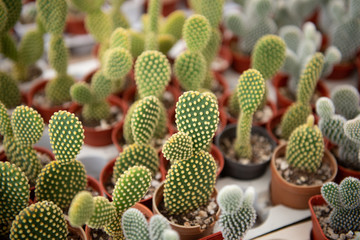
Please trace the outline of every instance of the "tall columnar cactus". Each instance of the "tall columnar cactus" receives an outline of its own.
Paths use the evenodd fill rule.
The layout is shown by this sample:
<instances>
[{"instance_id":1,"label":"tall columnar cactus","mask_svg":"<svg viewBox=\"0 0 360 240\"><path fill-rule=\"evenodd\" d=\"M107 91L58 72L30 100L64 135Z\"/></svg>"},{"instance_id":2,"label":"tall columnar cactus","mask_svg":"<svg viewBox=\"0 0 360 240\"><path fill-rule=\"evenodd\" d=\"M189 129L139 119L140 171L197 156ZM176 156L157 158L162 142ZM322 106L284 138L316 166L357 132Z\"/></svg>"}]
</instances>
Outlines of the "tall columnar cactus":
<instances>
[{"instance_id":1,"label":"tall columnar cactus","mask_svg":"<svg viewBox=\"0 0 360 240\"><path fill-rule=\"evenodd\" d=\"M253 206L254 198L255 193L253 188L249 187L244 194L242 189L236 185L229 185L221 189L218 194L217 201L221 209L221 213L219 223L223 237L227 240L234 239L240 239L244 237L247 231L252 227L255 222L256 216L256 212Z\"/></svg>"},{"instance_id":2,"label":"tall columnar cactus","mask_svg":"<svg viewBox=\"0 0 360 240\"><path fill-rule=\"evenodd\" d=\"M254 69L249 69L243 73L240 77L238 82L237 91L238 99L241 111L237 126L237 131L236 135L235 148L236 153L239 157L243 157L251 159L252 155L252 149L250 141L251 137L251 133L252 119L254 113L258 107L262 100L265 90L265 82L260 72Z\"/></svg>"},{"instance_id":3,"label":"tall columnar cactus","mask_svg":"<svg viewBox=\"0 0 360 240\"><path fill-rule=\"evenodd\" d=\"M57 205L50 201L42 201L31 205L20 212L16 217L12 224L10 238L15 240L20 239L32 238L33 239L48 239L52 238L59 239L66 239L68 231L66 221L64 215L62 211Z\"/></svg>"},{"instance_id":4,"label":"tall columnar cactus","mask_svg":"<svg viewBox=\"0 0 360 240\"><path fill-rule=\"evenodd\" d=\"M350 85L339 85L341 86L336 86L333 90L331 94L331 98L334 104L336 112L343 116L347 119L352 119L356 117L360 114L360 96L358 90L354 87Z\"/></svg>"},{"instance_id":5,"label":"tall columnar cactus","mask_svg":"<svg viewBox=\"0 0 360 240\"><path fill-rule=\"evenodd\" d=\"M14 165L7 162L0 162L0 190L1 194L0 199L1 200L0 205L0 226L5 226L0 228L0 236L8 235L11 223L15 218L18 213L28 205L28 200L30 196L30 187L28 183L28 180L23 172L19 168Z\"/></svg>"},{"instance_id":6,"label":"tall columnar cactus","mask_svg":"<svg viewBox=\"0 0 360 240\"><path fill-rule=\"evenodd\" d=\"M315 25L310 22L306 22L301 29L296 26L285 26L280 29L279 32L280 37L284 39L287 47L285 63L282 69L282 71L289 75L288 87L291 92L295 93L298 86L302 71L306 63L309 59L315 52L320 50L322 38L321 33L317 31ZM338 48L331 46L325 50L324 62L324 66L322 71L320 77L326 77L331 73L333 65L341 61L341 53Z\"/></svg>"},{"instance_id":7,"label":"tall columnar cactus","mask_svg":"<svg viewBox=\"0 0 360 240\"><path fill-rule=\"evenodd\" d=\"M271 4L269 0L261 0L251 1L247 0L243 7L244 11L241 12L239 11L232 13L226 16L225 21L227 28L231 30L234 34L240 38L238 49L244 54L250 55L250 54L258 39L267 34L274 34L277 29L275 22L270 18L271 10Z\"/></svg>"},{"instance_id":8,"label":"tall columnar cactus","mask_svg":"<svg viewBox=\"0 0 360 240\"><path fill-rule=\"evenodd\" d=\"M179 81L182 87L186 90L199 90L202 85L204 80L206 76L207 68L206 60L202 53L210 39L211 33L211 27L208 19L201 15L195 14L186 20L183 29L183 37L185 41L188 50L181 53L176 59L174 67L175 74Z\"/></svg>"},{"instance_id":9,"label":"tall columnar cactus","mask_svg":"<svg viewBox=\"0 0 360 240\"><path fill-rule=\"evenodd\" d=\"M343 179L339 185L333 182L326 183L322 186L321 191L322 195L326 201L332 208L330 215L330 225L334 232L346 232L351 231L355 232L360 230L360 183L359 179L352 177L348 177Z\"/></svg>"},{"instance_id":10,"label":"tall columnar cactus","mask_svg":"<svg viewBox=\"0 0 360 240\"><path fill-rule=\"evenodd\" d=\"M293 130L302 124L305 123L308 116L311 112L310 100L312 96L314 91L321 72L323 67L324 60L324 56L320 53L315 53L312 57L307 63L301 75L300 80L297 91L297 101L290 106L287 110L282 119L281 124L281 134L283 138L288 139Z\"/></svg>"},{"instance_id":11,"label":"tall columnar cactus","mask_svg":"<svg viewBox=\"0 0 360 240\"><path fill-rule=\"evenodd\" d=\"M172 230L170 226L165 217L158 215L154 215L150 220L150 224L148 224L146 219L144 215L138 210L134 208L132 208L125 211L122 218L122 227L124 234L125 238L129 240L178 240L179 236L176 231Z\"/></svg>"},{"instance_id":12,"label":"tall columnar cactus","mask_svg":"<svg viewBox=\"0 0 360 240\"><path fill-rule=\"evenodd\" d=\"M289 164L293 167L308 172L316 172L321 164L324 152L324 145L323 138L322 134L320 130L314 123L314 119L313 115L309 115L307 119L307 123L300 126L295 129L290 136L286 149L286 159Z\"/></svg>"},{"instance_id":13,"label":"tall columnar cactus","mask_svg":"<svg viewBox=\"0 0 360 240\"><path fill-rule=\"evenodd\" d=\"M329 140L333 143L338 145L339 149L339 156L338 160L341 165L347 167L355 169L360 169L360 162L358 157L360 146L360 144L353 141L347 137L345 133L344 128L346 121L344 117L335 113L335 108L333 103L330 98L322 97L317 100L316 105L316 111L320 119L318 125L323 135Z\"/></svg>"},{"instance_id":14,"label":"tall columnar cactus","mask_svg":"<svg viewBox=\"0 0 360 240\"><path fill-rule=\"evenodd\" d=\"M42 169L36 182L35 196L40 201L46 200L54 202L58 206L63 209L66 209L70 204L74 196L80 191L85 189L87 181L85 168L81 162L75 159L79 152L82 146L84 137L82 125L75 115L66 111L57 111L51 118L49 124L50 142L55 156L55 160L48 164Z\"/></svg>"}]
</instances>

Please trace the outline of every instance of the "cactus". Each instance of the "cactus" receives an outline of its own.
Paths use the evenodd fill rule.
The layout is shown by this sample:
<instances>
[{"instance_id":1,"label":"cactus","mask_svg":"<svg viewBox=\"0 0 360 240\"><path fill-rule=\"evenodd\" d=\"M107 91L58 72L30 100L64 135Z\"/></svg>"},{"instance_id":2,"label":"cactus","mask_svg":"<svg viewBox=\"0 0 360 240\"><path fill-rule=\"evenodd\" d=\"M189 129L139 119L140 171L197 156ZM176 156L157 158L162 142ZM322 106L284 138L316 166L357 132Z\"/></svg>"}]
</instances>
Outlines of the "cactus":
<instances>
[{"instance_id":1,"label":"cactus","mask_svg":"<svg viewBox=\"0 0 360 240\"><path fill-rule=\"evenodd\" d=\"M66 221L63 213L61 209L55 204L51 202L46 201L42 201L31 205L20 212L16 217L12 224L10 236L10 239L23 239L30 236L34 239L47 239L51 238L62 239L66 239L68 230L67 229ZM49 220L49 215L51 217Z\"/></svg>"},{"instance_id":2,"label":"cactus","mask_svg":"<svg viewBox=\"0 0 360 240\"><path fill-rule=\"evenodd\" d=\"M285 63L282 69L282 71L289 75L288 89L293 93L296 93L301 75L303 69L309 59L316 51L320 50L321 42L322 37L320 32L316 30L316 28L314 24L310 22L306 22L301 29L296 26L285 26L280 29L279 32L280 37L283 38L287 46ZM319 77L326 77L331 73L333 65L341 61L341 54L339 50L335 46L330 46L325 50L324 65L323 69Z\"/></svg>"},{"instance_id":3,"label":"cactus","mask_svg":"<svg viewBox=\"0 0 360 240\"><path fill-rule=\"evenodd\" d=\"M330 215L330 219L329 223L334 232L338 232L359 231L360 229L360 183L359 179L352 177L348 177L343 179L339 185L333 182L329 182L324 184L321 189L321 193L325 200L332 208Z\"/></svg>"},{"instance_id":4,"label":"cactus","mask_svg":"<svg viewBox=\"0 0 360 240\"><path fill-rule=\"evenodd\" d=\"M1 23L4 24L2 28L2 32L7 32L11 29L12 29L14 25L15 25L19 18L21 13L22 3L22 1L20 0L14 0L16 1L8 0L4 0L2 1L3 5L3 9L7 8L6 9L4 12L8 15L6 16L7 20L8 21Z\"/></svg>"},{"instance_id":5,"label":"cactus","mask_svg":"<svg viewBox=\"0 0 360 240\"><path fill-rule=\"evenodd\" d=\"M243 73L240 77L238 82L237 91L238 99L241 111L240 118L238 121L236 137L235 144L235 148L236 154L240 157L252 158L252 150L250 142L251 135L252 117L261 102L262 101L265 89L265 83L263 78L260 72L254 69L249 69Z\"/></svg>"},{"instance_id":6,"label":"cactus","mask_svg":"<svg viewBox=\"0 0 360 240\"><path fill-rule=\"evenodd\" d=\"M321 164L324 152L324 145L322 133L318 127L314 125L314 119L313 115L309 115L307 119L307 123L300 126L295 129L290 136L288 144L286 148L286 159L289 164L293 167L310 173L317 171Z\"/></svg>"},{"instance_id":7,"label":"cactus","mask_svg":"<svg viewBox=\"0 0 360 240\"><path fill-rule=\"evenodd\" d=\"M119 27L125 28L129 28L129 22L126 16L121 10L121 5L122 5L124 1L122 0L112 0L111 3L111 8L110 13L109 13L112 20L112 24L114 29L118 28Z\"/></svg>"},{"instance_id":8,"label":"cactus","mask_svg":"<svg viewBox=\"0 0 360 240\"><path fill-rule=\"evenodd\" d=\"M222 19L223 8L224 6L225 1L223 0L210 0L212 1L201 0L199 4L199 8L194 9L197 13L202 15L206 17L209 21L210 24L212 28L218 28L219 25Z\"/></svg>"},{"instance_id":9,"label":"cactus","mask_svg":"<svg viewBox=\"0 0 360 240\"><path fill-rule=\"evenodd\" d=\"M251 187L249 187L244 194L242 189L235 185L229 185L221 189L218 195L217 200L222 211L219 219L219 223L223 237L227 240L234 239L240 239L244 237L248 229L252 227L255 222L256 216L256 212L253 206L254 196L254 189Z\"/></svg>"},{"instance_id":10,"label":"cactus","mask_svg":"<svg viewBox=\"0 0 360 240\"><path fill-rule=\"evenodd\" d=\"M281 134L284 139L288 139L288 138L293 130L305 122L307 117L311 112L310 100L312 95L314 91L321 72L323 66L324 56L320 53L315 53L312 57L308 62L305 67L301 75L301 76L297 91L297 101L292 104L285 113L281 121Z\"/></svg>"},{"instance_id":11,"label":"cactus","mask_svg":"<svg viewBox=\"0 0 360 240\"><path fill-rule=\"evenodd\" d=\"M183 37L186 43L188 49L192 52L198 52L203 50L209 40L210 34L210 24L209 22L204 16L200 15L193 15L192 17L188 18L184 24L183 29Z\"/></svg>"},{"instance_id":12,"label":"cactus","mask_svg":"<svg viewBox=\"0 0 360 240\"><path fill-rule=\"evenodd\" d=\"M8 226L5 228L0 228L0 236L4 235L8 235L8 231L11 223L15 218L18 213L28 205L28 200L30 196L30 187L28 183L28 180L23 172L19 168L14 165L7 162L0 162L0 177L1 181L0 188L1 195L0 200L0 214L1 218L0 221L0 225Z\"/></svg>"},{"instance_id":13,"label":"cactus","mask_svg":"<svg viewBox=\"0 0 360 240\"><path fill-rule=\"evenodd\" d=\"M131 29L129 30L131 42L131 53L134 58L136 58L141 55L141 54L144 50L145 41L145 37L143 33L137 32Z\"/></svg>"},{"instance_id":14,"label":"cactus","mask_svg":"<svg viewBox=\"0 0 360 240\"><path fill-rule=\"evenodd\" d=\"M180 39L182 35L182 29L186 19L186 15L185 15L184 11L180 10L176 10L169 15L164 23L160 26L159 33L164 34L168 34L172 35L175 39L176 41Z\"/></svg>"},{"instance_id":15,"label":"cactus","mask_svg":"<svg viewBox=\"0 0 360 240\"><path fill-rule=\"evenodd\" d=\"M2 93L0 96L0 100L6 107L6 108L10 109L20 105L21 101L21 96L20 91L17 85L17 84L12 77L6 74L7 73L0 72L0 92ZM7 92L6 93L6 94L3 93Z\"/></svg>"},{"instance_id":16,"label":"cactus","mask_svg":"<svg viewBox=\"0 0 360 240\"><path fill-rule=\"evenodd\" d=\"M360 114L360 108L359 106L360 98L358 90L354 87L350 85L341 85L335 87L331 94L331 98L335 107L336 112L338 113L347 119L352 119L356 117Z\"/></svg>"},{"instance_id":17,"label":"cactus","mask_svg":"<svg viewBox=\"0 0 360 240\"><path fill-rule=\"evenodd\" d=\"M65 0L54 1L48 0L41 0L36 2L38 13L46 31L50 33L51 34L57 35L58 34L62 34L65 26L66 17L67 13L67 5Z\"/></svg>"},{"instance_id":18,"label":"cactus","mask_svg":"<svg viewBox=\"0 0 360 240\"><path fill-rule=\"evenodd\" d=\"M138 58L135 64L135 79L139 94L140 98L153 95L154 96L160 98L165 90L166 86L170 80L171 69L170 68L170 64L165 55L157 51L144 51Z\"/></svg>"},{"instance_id":19,"label":"cactus","mask_svg":"<svg viewBox=\"0 0 360 240\"><path fill-rule=\"evenodd\" d=\"M82 191L75 195L69 208L69 212L68 212L70 224L75 227L81 227L82 223L87 221L91 216L95 208L95 206L93 198L90 192L86 191Z\"/></svg>"},{"instance_id":20,"label":"cactus","mask_svg":"<svg viewBox=\"0 0 360 240\"><path fill-rule=\"evenodd\" d=\"M172 135L163 146L162 151L166 159L171 161L173 165L176 161L185 160L191 157L193 150L193 143L191 137L188 136L188 134L181 131L177 133Z\"/></svg>"},{"instance_id":21,"label":"cactus","mask_svg":"<svg viewBox=\"0 0 360 240\"><path fill-rule=\"evenodd\" d=\"M250 55L250 54L258 39L267 34L274 34L277 29L275 22L270 18L271 4L269 0L257 0L255 1L247 1L243 12L238 11L230 14L225 17L225 26L229 29L237 36L242 39L241 40L238 47L243 54Z\"/></svg>"},{"instance_id":22,"label":"cactus","mask_svg":"<svg viewBox=\"0 0 360 240\"><path fill-rule=\"evenodd\" d=\"M164 233L164 231L169 230L171 229L170 225L166 218L161 215L155 215L150 218L149 227L149 231L150 239L154 240L159 239L161 239L161 237ZM164 240L168 240L167 238L163 239Z\"/></svg>"},{"instance_id":23,"label":"cactus","mask_svg":"<svg viewBox=\"0 0 360 240\"><path fill-rule=\"evenodd\" d=\"M164 54L166 55L168 52L176 42L176 41L175 37L170 34L160 34L157 39L158 43L158 50Z\"/></svg>"}]
</instances>

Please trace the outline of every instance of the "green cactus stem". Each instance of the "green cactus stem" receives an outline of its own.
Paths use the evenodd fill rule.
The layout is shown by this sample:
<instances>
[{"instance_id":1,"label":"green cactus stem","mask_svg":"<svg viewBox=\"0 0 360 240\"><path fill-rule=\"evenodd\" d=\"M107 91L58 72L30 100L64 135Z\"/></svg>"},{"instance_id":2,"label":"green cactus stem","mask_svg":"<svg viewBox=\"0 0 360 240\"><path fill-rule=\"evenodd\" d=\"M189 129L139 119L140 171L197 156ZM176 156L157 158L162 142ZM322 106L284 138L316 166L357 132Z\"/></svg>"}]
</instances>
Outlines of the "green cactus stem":
<instances>
[{"instance_id":1,"label":"green cactus stem","mask_svg":"<svg viewBox=\"0 0 360 240\"><path fill-rule=\"evenodd\" d=\"M65 0L38 0L40 1L36 1L37 10L41 20L47 32L51 33L52 34L62 34L65 27L65 24L67 12L67 4Z\"/></svg>"},{"instance_id":2,"label":"green cactus stem","mask_svg":"<svg viewBox=\"0 0 360 240\"><path fill-rule=\"evenodd\" d=\"M201 15L195 14L186 20L183 27L183 37L186 43L188 49L193 52L197 52L202 51L205 47L208 41L209 41L211 29L210 24L207 18Z\"/></svg>"},{"instance_id":3,"label":"green cactus stem","mask_svg":"<svg viewBox=\"0 0 360 240\"><path fill-rule=\"evenodd\" d=\"M13 108L21 104L21 96L20 91L14 79L10 76L3 72L0 72L0 90L2 94L0 96L0 101L9 109ZM6 93L6 94L3 93L7 92Z\"/></svg>"}]
</instances>

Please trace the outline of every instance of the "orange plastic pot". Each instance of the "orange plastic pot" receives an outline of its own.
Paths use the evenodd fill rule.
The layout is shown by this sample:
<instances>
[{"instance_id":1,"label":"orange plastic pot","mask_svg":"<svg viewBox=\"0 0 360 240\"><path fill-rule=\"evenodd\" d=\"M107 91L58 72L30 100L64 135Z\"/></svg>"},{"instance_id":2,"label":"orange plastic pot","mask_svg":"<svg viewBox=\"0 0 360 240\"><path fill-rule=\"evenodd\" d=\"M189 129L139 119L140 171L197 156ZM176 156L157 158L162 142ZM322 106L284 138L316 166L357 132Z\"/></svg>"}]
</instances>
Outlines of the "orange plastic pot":
<instances>
[{"instance_id":1,"label":"orange plastic pot","mask_svg":"<svg viewBox=\"0 0 360 240\"><path fill-rule=\"evenodd\" d=\"M314 210L314 206L318 206L327 205L326 201L323 199L322 195L318 194L313 196L309 199L308 204L311 214L312 226L311 235L311 239L314 240L328 240L328 239L325 235L318 220Z\"/></svg>"}]
</instances>

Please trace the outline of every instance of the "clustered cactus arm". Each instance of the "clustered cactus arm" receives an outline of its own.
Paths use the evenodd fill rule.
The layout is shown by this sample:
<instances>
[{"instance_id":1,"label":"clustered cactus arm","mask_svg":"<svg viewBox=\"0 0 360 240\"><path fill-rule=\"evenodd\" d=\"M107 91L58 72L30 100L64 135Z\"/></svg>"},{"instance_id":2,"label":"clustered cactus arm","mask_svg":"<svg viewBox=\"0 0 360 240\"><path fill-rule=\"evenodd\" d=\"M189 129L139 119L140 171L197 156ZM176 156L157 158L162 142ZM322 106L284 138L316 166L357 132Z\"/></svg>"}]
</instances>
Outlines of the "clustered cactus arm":
<instances>
[{"instance_id":1,"label":"clustered cactus arm","mask_svg":"<svg viewBox=\"0 0 360 240\"><path fill-rule=\"evenodd\" d=\"M250 187L246 190L245 195L241 188L236 185L229 185L221 189L218 195L217 200L221 210L222 211L220 216L219 223L223 237L227 240L234 239L240 239L244 237L247 231L252 227L255 222L256 216L256 212L253 206L254 196L254 189Z\"/></svg>"},{"instance_id":2,"label":"clustered cactus arm","mask_svg":"<svg viewBox=\"0 0 360 240\"><path fill-rule=\"evenodd\" d=\"M358 91L355 87L348 85L341 85L335 87L331 94L331 100L332 100L335 107L336 112L338 113L347 119L352 119L359 115L360 113L360 108L359 104L360 100L360 96Z\"/></svg>"},{"instance_id":3,"label":"clustered cactus arm","mask_svg":"<svg viewBox=\"0 0 360 240\"><path fill-rule=\"evenodd\" d=\"M321 189L321 193L324 198L329 205L333 208L330 215L330 226L337 232L360 231L360 181L353 177L348 177L343 179L339 185L333 182L325 183Z\"/></svg>"}]
</instances>

